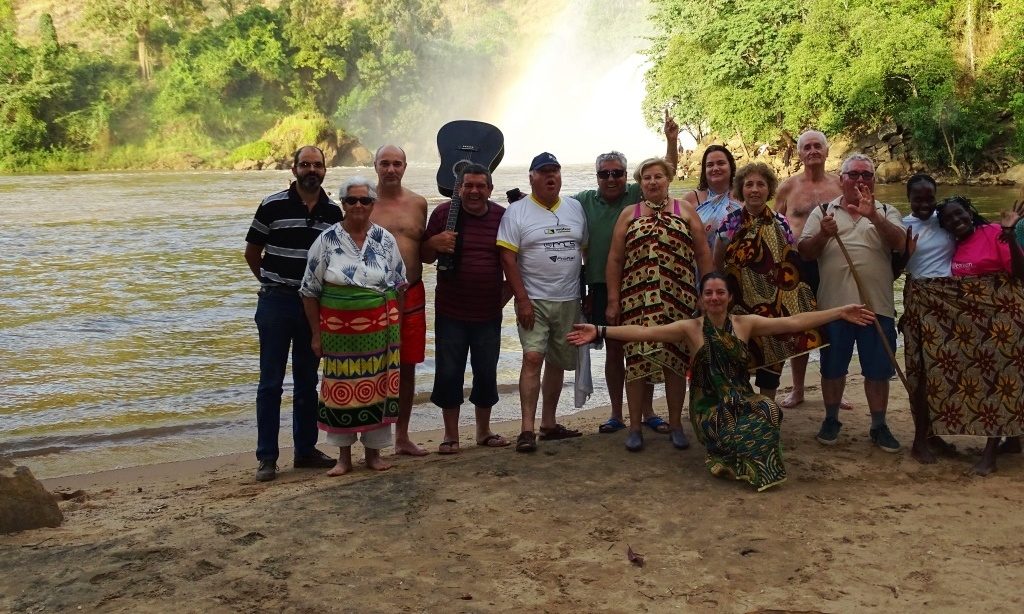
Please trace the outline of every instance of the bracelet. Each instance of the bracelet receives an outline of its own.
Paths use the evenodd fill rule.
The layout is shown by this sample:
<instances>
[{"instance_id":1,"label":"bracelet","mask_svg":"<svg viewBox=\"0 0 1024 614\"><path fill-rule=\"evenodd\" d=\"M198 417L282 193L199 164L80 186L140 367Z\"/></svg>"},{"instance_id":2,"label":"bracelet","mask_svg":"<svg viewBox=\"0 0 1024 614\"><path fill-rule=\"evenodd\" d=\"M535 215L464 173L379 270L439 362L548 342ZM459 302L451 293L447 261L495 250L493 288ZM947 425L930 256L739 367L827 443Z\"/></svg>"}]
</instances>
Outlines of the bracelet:
<instances>
[{"instance_id":1,"label":"bracelet","mask_svg":"<svg viewBox=\"0 0 1024 614\"><path fill-rule=\"evenodd\" d=\"M599 338L601 339L605 339L606 337L607 331L607 327L605 326L600 326L600 331Z\"/></svg>"}]
</instances>

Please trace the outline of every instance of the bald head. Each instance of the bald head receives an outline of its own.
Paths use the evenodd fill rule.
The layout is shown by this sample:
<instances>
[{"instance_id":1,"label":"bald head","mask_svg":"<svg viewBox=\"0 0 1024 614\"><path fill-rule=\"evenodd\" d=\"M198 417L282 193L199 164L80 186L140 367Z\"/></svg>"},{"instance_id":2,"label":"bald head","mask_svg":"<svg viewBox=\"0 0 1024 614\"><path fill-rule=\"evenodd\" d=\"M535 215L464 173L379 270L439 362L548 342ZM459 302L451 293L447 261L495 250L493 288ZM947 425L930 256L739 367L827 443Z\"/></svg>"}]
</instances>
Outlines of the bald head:
<instances>
[{"instance_id":1,"label":"bald head","mask_svg":"<svg viewBox=\"0 0 1024 614\"><path fill-rule=\"evenodd\" d=\"M374 157L375 166L382 156L395 157L400 157L404 163L406 160L406 153L401 147L391 144L386 144L379 147L376 151Z\"/></svg>"},{"instance_id":2,"label":"bald head","mask_svg":"<svg viewBox=\"0 0 1024 614\"><path fill-rule=\"evenodd\" d=\"M400 187L406 168L406 155L403 149L395 145L382 145L376 152L374 160L374 167L378 177L378 184L386 189L390 187L395 188Z\"/></svg>"}]
</instances>

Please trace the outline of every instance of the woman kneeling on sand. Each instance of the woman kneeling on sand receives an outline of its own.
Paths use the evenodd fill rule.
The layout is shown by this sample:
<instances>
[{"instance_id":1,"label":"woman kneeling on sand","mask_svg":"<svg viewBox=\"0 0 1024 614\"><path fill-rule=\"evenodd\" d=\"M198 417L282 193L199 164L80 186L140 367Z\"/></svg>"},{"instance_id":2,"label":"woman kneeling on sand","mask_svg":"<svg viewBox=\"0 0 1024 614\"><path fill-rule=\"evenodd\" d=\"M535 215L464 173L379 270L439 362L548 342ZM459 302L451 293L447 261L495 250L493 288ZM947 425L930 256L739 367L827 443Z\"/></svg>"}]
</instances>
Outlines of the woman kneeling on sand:
<instances>
[{"instance_id":1,"label":"woman kneeling on sand","mask_svg":"<svg viewBox=\"0 0 1024 614\"><path fill-rule=\"evenodd\" d=\"M749 379L747 343L751 337L798 333L818 327L840 318L859 325L871 324L874 314L862 305L852 305L780 318L768 318L756 315L729 315L729 307L732 296L722 275L714 271L703 277L700 284L699 303L703 313L701 317L653 327L633 326L598 327L591 324L577 324L567 338L575 345L590 343L596 338L608 338L624 341L654 341L684 343L692 356L692 387L690 415L697 437L707 449L706 466L713 475L746 481L761 491L781 483L787 478L782 460L780 441L781 410L775 401L753 391Z\"/></svg>"},{"instance_id":2,"label":"woman kneeling on sand","mask_svg":"<svg viewBox=\"0 0 1024 614\"><path fill-rule=\"evenodd\" d=\"M391 468L380 456L380 449L392 446L390 425L397 420L398 406L401 294L407 285L404 265L395 238L387 230L369 221L376 196L374 186L362 177L354 177L340 187L344 219L323 232L310 247L307 256L307 269L300 289L307 318L312 334L312 350L324 362L318 414L318 427L327 432L326 442L340 447L341 454L336 466L327 473L331 476L343 475L352 469L351 447L360 433L368 468L379 470Z\"/></svg>"}]
</instances>

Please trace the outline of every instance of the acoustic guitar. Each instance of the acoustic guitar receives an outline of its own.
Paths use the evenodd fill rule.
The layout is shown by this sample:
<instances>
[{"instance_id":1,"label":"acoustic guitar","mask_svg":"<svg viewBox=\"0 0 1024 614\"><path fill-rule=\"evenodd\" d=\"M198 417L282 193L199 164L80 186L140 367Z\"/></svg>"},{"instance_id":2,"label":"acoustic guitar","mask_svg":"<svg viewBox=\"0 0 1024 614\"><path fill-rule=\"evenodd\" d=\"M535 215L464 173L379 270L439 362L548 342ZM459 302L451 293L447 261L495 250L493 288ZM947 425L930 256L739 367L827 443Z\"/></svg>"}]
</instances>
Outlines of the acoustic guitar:
<instances>
[{"instance_id":1,"label":"acoustic guitar","mask_svg":"<svg viewBox=\"0 0 1024 614\"><path fill-rule=\"evenodd\" d=\"M443 195L452 199L445 230L455 232L461 208L461 200L458 195L459 187L456 182L465 164L476 163L485 166L492 172L497 168L504 154L503 133L495 126L482 122L470 120L456 120L446 124L437 132L437 143L439 155L441 160L437 174L438 191ZM439 271L450 273L454 271L459 245L457 241L455 254L438 254L437 267Z\"/></svg>"}]
</instances>

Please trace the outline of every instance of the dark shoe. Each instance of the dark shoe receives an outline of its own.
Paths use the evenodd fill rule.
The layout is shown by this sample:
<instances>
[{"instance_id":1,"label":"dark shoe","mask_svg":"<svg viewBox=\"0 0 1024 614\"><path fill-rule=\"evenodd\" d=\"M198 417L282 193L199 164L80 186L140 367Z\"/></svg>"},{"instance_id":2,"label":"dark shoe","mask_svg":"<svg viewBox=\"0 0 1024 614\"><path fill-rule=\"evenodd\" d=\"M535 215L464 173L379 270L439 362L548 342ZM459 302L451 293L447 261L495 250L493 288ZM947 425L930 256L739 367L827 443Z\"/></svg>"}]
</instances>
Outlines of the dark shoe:
<instances>
[{"instance_id":1,"label":"dark shoe","mask_svg":"<svg viewBox=\"0 0 1024 614\"><path fill-rule=\"evenodd\" d=\"M293 468L330 468L334 467L337 461L333 458L315 448L314 452L308 455L294 457Z\"/></svg>"},{"instance_id":2,"label":"dark shoe","mask_svg":"<svg viewBox=\"0 0 1024 614\"><path fill-rule=\"evenodd\" d=\"M556 424L555 426L550 428L540 427L540 439L545 441L552 440L558 440L578 437L582 436L582 432L577 430L570 429L560 424Z\"/></svg>"},{"instance_id":3,"label":"dark shoe","mask_svg":"<svg viewBox=\"0 0 1024 614\"><path fill-rule=\"evenodd\" d=\"M531 431L525 431L520 433L517 439L515 450L519 452L527 453L536 451L537 447L535 434Z\"/></svg>"},{"instance_id":4,"label":"dark shoe","mask_svg":"<svg viewBox=\"0 0 1024 614\"><path fill-rule=\"evenodd\" d=\"M277 467L275 461L267 460L263 461L260 461L259 466L256 472L255 477L256 481L261 482L273 481L276 477Z\"/></svg>"},{"instance_id":5,"label":"dark shoe","mask_svg":"<svg viewBox=\"0 0 1024 614\"><path fill-rule=\"evenodd\" d=\"M690 444L683 430L679 429L680 430L672 430L670 436L671 444L677 449L682 450L689 449Z\"/></svg>"},{"instance_id":6,"label":"dark shoe","mask_svg":"<svg viewBox=\"0 0 1024 614\"><path fill-rule=\"evenodd\" d=\"M837 442L842 423L833 418L826 418L823 422L816 438L818 442L824 445L835 445Z\"/></svg>"},{"instance_id":7,"label":"dark shoe","mask_svg":"<svg viewBox=\"0 0 1024 614\"><path fill-rule=\"evenodd\" d=\"M872 442L884 451L891 453L899 452L901 448L901 444L894 437L886 424L880 426L869 430L869 434Z\"/></svg>"},{"instance_id":8,"label":"dark shoe","mask_svg":"<svg viewBox=\"0 0 1024 614\"><path fill-rule=\"evenodd\" d=\"M626 449L631 452L638 452L642 450L644 446L644 444L642 432L638 431L630 431L626 438L625 445Z\"/></svg>"}]
</instances>

